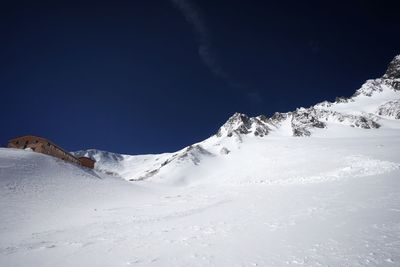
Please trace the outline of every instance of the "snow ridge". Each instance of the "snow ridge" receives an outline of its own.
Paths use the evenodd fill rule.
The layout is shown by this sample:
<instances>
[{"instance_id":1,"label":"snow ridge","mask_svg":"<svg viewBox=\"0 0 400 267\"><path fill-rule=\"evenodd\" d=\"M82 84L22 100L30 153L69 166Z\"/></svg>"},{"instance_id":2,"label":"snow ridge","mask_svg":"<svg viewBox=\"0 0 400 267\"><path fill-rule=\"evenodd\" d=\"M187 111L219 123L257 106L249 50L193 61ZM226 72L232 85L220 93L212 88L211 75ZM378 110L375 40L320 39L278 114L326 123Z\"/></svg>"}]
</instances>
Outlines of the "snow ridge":
<instances>
[{"instance_id":1,"label":"snow ridge","mask_svg":"<svg viewBox=\"0 0 400 267\"><path fill-rule=\"evenodd\" d=\"M225 136L230 137L240 135L251 135L263 137L268 135L279 127L281 123L289 118L291 119L291 128L292 136L311 136L313 131L317 129L329 128L327 122L332 122L338 124L365 129L376 129L381 127L379 122L381 116L387 118L396 119L400 119L400 107L398 99L400 96L400 55L394 58L390 64L385 74L380 78L368 80L349 98L343 97L337 97L334 102L324 101L308 108L299 108L294 111L285 113L275 113L271 118L261 115L253 118L241 113L236 113L218 130L217 135L219 138ZM363 110L367 106L370 109ZM364 102L369 102L366 106ZM372 110L369 106L373 106Z\"/></svg>"}]
</instances>

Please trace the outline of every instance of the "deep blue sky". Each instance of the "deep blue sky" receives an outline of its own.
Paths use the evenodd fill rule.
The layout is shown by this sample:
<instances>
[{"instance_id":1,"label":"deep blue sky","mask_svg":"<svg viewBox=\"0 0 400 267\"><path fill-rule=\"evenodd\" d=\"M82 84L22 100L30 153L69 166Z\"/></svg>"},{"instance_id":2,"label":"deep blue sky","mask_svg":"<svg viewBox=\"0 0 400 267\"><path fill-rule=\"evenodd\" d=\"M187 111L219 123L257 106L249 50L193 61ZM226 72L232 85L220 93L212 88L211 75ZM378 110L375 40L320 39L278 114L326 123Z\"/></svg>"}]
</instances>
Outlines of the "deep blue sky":
<instances>
[{"instance_id":1,"label":"deep blue sky","mask_svg":"<svg viewBox=\"0 0 400 267\"><path fill-rule=\"evenodd\" d=\"M92 148L131 154L174 151L210 136L236 111L253 116L261 114L271 115L276 111L289 111L301 106L309 106L323 100L332 100L337 96L349 96L367 79L381 76L390 60L400 52L400 36L399 7L384 1L262 1L186 1L182 0L118 1L10 1L0 9L0 90L1 94L0 117L1 124L0 139L3 144L9 139L19 135L32 134L48 138L69 150Z\"/></svg>"}]
</instances>

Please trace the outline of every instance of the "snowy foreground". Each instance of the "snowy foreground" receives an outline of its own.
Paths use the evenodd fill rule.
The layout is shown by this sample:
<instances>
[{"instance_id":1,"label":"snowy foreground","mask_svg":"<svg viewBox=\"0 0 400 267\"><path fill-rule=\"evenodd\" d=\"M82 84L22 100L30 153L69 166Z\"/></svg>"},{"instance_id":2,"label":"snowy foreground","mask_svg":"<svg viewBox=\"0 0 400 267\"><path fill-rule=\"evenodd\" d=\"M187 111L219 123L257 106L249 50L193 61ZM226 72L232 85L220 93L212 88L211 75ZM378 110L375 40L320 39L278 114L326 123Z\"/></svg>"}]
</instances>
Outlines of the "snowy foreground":
<instances>
[{"instance_id":1,"label":"snowy foreground","mask_svg":"<svg viewBox=\"0 0 400 267\"><path fill-rule=\"evenodd\" d=\"M250 266L400 266L400 56L396 56L381 79L369 80L349 98L339 98L334 102L325 101L309 108L299 108L292 112L276 113L270 118L260 116L251 118L237 112L210 138L176 152L156 155L123 155L92 149L75 153L97 159L95 170L86 169L45 155L23 150L0 148L0 266Z\"/></svg>"},{"instance_id":2,"label":"snowy foreground","mask_svg":"<svg viewBox=\"0 0 400 267\"><path fill-rule=\"evenodd\" d=\"M288 137L264 139L261 147L259 139L249 139L238 153L228 153L229 160L221 160L215 168L215 175L183 185L145 181L133 183L97 172L92 172L38 153L0 148L0 266L258 266L294 265L333 266L399 266L400 259L400 136L354 138L294 138ZM222 176L225 163L239 158L245 160L227 168L233 172ZM263 165L263 172L252 173L252 166ZM252 159L244 157L248 153L252 153Z\"/></svg>"}]
</instances>

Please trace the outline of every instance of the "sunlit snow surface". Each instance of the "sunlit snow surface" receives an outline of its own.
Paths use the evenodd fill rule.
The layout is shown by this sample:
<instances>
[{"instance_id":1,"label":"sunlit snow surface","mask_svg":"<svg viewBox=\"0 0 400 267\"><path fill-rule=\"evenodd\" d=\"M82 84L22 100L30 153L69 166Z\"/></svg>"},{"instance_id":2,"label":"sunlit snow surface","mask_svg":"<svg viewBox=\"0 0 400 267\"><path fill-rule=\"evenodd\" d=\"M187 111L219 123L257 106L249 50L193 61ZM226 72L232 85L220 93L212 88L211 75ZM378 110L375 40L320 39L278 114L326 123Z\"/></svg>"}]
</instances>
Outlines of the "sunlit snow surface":
<instances>
[{"instance_id":1,"label":"sunlit snow surface","mask_svg":"<svg viewBox=\"0 0 400 267\"><path fill-rule=\"evenodd\" d=\"M95 171L76 166L48 156L28 151L0 148L0 266L240 266L400 266L400 100L399 79L384 75L385 79L368 80L352 98L331 103L323 102L311 108L276 114L271 119L261 116L253 118L237 113L228 120L216 135L174 153L130 156L95 150L80 151L76 154L92 157L97 161ZM295 131L304 137L293 137Z\"/></svg>"},{"instance_id":2,"label":"sunlit snow surface","mask_svg":"<svg viewBox=\"0 0 400 267\"><path fill-rule=\"evenodd\" d=\"M398 266L400 262L400 136L366 137L360 138L295 138L291 137L251 138L244 140L237 149L223 155L206 156L199 165L182 162L184 171L176 169L173 176L167 177L162 174L150 181L129 182L117 177L82 169L38 153L0 148L0 266L269 266L273 265L372 266Z\"/></svg>"}]
</instances>

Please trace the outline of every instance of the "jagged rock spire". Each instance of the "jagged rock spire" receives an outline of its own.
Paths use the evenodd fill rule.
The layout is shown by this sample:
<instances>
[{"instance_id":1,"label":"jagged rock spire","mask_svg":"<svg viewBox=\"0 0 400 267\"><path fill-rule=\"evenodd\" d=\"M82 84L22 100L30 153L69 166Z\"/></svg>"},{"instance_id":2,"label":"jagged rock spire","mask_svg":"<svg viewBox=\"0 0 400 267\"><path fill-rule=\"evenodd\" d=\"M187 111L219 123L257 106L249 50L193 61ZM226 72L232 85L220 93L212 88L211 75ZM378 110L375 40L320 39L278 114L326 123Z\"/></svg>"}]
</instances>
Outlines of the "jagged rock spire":
<instances>
[{"instance_id":1,"label":"jagged rock spire","mask_svg":"<svg viewBox=\"0 0 400 267\"><path fill-rule=\"evenodd\" d=\"M400 79L400 55L397 55L390 63L386 72L383 77L385 78L392 79Z\"/></svg>"}]
</instances>

